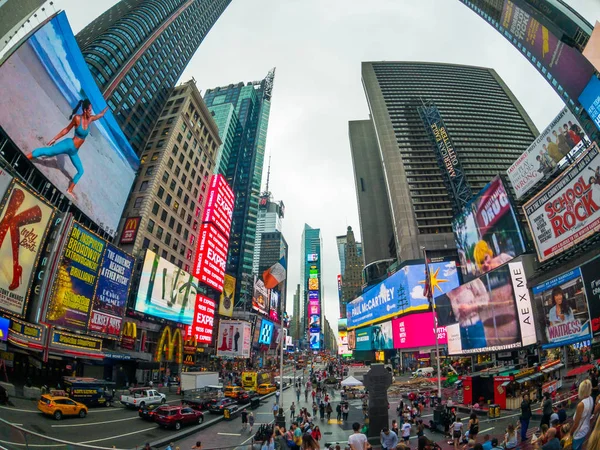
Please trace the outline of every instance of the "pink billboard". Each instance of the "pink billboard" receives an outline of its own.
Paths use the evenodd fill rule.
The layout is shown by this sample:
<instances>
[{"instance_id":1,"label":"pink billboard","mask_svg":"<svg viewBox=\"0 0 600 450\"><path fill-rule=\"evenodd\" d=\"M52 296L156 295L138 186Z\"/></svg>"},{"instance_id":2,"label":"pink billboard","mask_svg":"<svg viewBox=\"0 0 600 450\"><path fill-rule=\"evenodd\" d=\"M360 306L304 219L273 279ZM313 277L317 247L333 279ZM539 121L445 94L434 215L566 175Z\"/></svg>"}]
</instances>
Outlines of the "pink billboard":
<instances>
[{"instance_id":1,"label":"pink billboard","mask_svg":"<svg viewBox=\"0 0 600 450\"><path fill-rule=\"evenodd\" d=\"M395 349L415 348L435 345L435 336L433 330L433 317L430 311L425 313L413 314L392 320L393 345ZM438 340L439 344L447 344L447 336L445 327L438 327Z\"/></svg>"},{"instance_id":2,"label":"pink billboard","mask_svg":"<svg viewBox=\"0 0 600 450\"><path fill-rule=\"evenodd\" d=\"M320 315L320 307L319 300L309 300L309 315Z\"/></svg>"}]
</instances>

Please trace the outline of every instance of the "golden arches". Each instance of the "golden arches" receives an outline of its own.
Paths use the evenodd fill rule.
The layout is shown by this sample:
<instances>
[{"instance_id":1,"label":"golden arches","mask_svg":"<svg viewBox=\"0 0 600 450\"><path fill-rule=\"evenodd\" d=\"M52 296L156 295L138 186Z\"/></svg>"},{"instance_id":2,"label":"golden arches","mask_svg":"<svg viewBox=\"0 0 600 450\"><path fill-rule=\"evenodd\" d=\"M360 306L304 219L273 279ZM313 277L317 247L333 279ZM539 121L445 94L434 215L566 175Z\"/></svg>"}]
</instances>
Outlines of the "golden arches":
<instances>
[{"instance_id":1,"label":"golden arches","mask_svg":"<svg viewBox=\"0 0 600 450\"><path fill-rule=\"evenodd\" d=\"M183 340L180 329L175 329L172 335L170 326L166 326L163 330L156 349L155 361L160 362L174 362L180 365L183 361Z\"/></svg>"}]
</instances>

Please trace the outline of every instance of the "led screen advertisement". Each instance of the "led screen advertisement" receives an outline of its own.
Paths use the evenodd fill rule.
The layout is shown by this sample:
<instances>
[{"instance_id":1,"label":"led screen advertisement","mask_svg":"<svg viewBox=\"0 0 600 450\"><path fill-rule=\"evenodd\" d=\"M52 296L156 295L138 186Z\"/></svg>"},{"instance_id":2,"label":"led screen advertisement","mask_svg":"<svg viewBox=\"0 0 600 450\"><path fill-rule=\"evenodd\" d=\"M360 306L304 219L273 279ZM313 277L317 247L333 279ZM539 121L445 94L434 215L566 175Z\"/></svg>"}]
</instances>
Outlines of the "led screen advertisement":
<instances>
[{"instance_id":1,"label":"led screen advertisement","mask_svg":"<svg viewBox=\"0 0 600 450\"><path fill-rule=\"evenodd\" d=\"M563 252L567 249L581 242L595 233L600 227L600 153L595 143L589 150L547 187L523 206L526 218L532 233L539 261L544 261Z\"/></svg>"},{"instance_id":2,"label":"led screen advertisement","mask_svg":"<svg viewBox=\"0 0 600 450\"><path fill-rule=\"evenodd\" d=\"M510 167L507 171L508 177L514 189L517 198L521 197L542 180L546 179L554 172L556 168L565 166L569 160L574 161L577 154L590 145L590 140L573 114L565 107L517 160Z\"/></svg>"},{"instance_id":3,"label":"led screen advertisement","mask_svg":"<svg viewBox=\"0 0 600 450\"><path fill-rule=\"evenodd\" d=\"M89 332L103 333L118 339L120 335L122 326L135 259L131 256L110 244L107 244L101 265L93 300L93 304L88 327Z\"/></svg>"},{"instance_id":4,"label":"led screen advertisement","mask_svg":"<svg viewBox=\"0 0 600 450\"><path fill-rule=\"evenodd\" d=\"M500 351L518 348L536 343L536 335L531 302L522 263L519 261L506 264L439 297L436 302L438 325L446 327L449 354L453 355Z\"/></svg>"},{"instance_id":5,"label":"led screen advertisement","mask_svg":"<svg viewBox=\"0 0 600 450\"><path fill-rule=\"evenodd\" d=\"M572 270L550 279L532 288L534 305L537 311L536 320L540 333L538 333L543 348L558 347L590 339L590 318L584 285L581 272L578 267Z\"/></svg>"},{"instance_id":6,"label":"led screen advertisement","mask_svg":"<svg viewBox=\"0 0 600 450\"><path fill-rule=\"evenodd\" d=\"M400 314L418 311L426 311L429 307L429 303L423 291L425 280L425 264L409 264L401 268L395 273L363 294L355 300L347 304L347 327L353 328L384 320ZM455 288L459 285L459 280L455 261L440 261L438 262L430 262L429 267L434 294L434 298Z\"/></svg>"},{"instance_id":7,"label":"led screen advertisement","mask_svg":"<svg viewBox=\"0 0 600 450\"><path fill-rule=\"evenodd\" d=\"M227 257L228 245L228 241L217 229L213 223L208 222L201 224L198 239L198 244L196 250L195 261L193 273L196 278L222 293L224 280Z\"/></svg>"},{"instance_id":8,"label":"led screen advertisement","mask_svg":"<svg viewBox=\"0 0 600 450\"><path fill-rule=\"evenodd\" d=\"M308 311L309 309L309 315L312 316L316 315L320 315L320 307L319 300L309 300Z\"/></svg>"},{"instance_id":9,"label":"led screen advertisement","mask_svg":"<svg viewBox=\"0 0 600 450\"><path fill-rule=\"evenodd\" d=\"M338 354L342 355L347 354L349 353L348 342L348 332L344 330L345 331L339 331L338 334Z\"/></svg>"},{"instance_id":10,"label":"led screen advertisement","mask_svg":"<svg viewBox=\"0 0 600 450\"><path fill-rule=\"evenodd\" d=\"M254 286L254 292L252 300L253 309L261 313L266 315L268 313L269 307L268 291L265 286L263 280L259 277L255 277Z\"/></svg>"},{"instance_id":11,"label":"led screen advertisement","mask_svg":"<svg viewBox=\"0 0 600 450\"><path fill-rule=\"evenodd\" d=\"M204 222L212 222L218 230L228 239L230 232L232 217L234 202L234 195L232 190L225 179L221 174L216 174L211 177L209 190L207 194L207 198L202 220Z\"/></svg>"},{"instance_id":12,"label":"led screen advertisement","mask_svg":"<svg viewBox=\"0 0 600 450\"><path fill-rule=\"evenodd\" d=\"M318 290L319 288L319 283L318 278L309 278L308 281L308 289L311 290Z\"/></svg>"},{"instance_id":13,"label":"led screen advertisement","mask_svg":"<svg viewBox=\"0 0 600 450\"><path fill-rule=\"evenodd\" d=\"M259 331L258 343L265 345L270 345L273 337L274 331L274 324L270 321L262 318Z\"/></svg>"},{"instance_id":14,"label":"led screen advertisement","mask_svg":"<svg viewBox=\"0 0 600 450\"><path fill-rule=\"evenodd\" d=\"M373 350L373 344L371 331L371 327L367 327L363 328L355 329L355 349L358 351L366 351Z\"/></svg>"},{"instance_id":15,"label":"led screen advertisement","mask_svg":"<svg viewBox=\"0 0 600 450\"><path fill-rule=\"evenodd\" d=\"M393 340L394 349L408 349L426 347L435 345L434 320L433 313L429 312L412 314L392 320ZM438 335L438 344L442 345L447 344L447 336L445 327L438 327L437 331Z\"/></svg>"},{"instance_id":16,"label":"led screen advertisement","mask_svg":"<svg viewBox=\"0 0 600 450\"><path fill-rule=\"evenodd\" d=\"M88 324L89 316L93 303L95 288L106 244L104 240L77 223L73 223L68 235L66 243L59 263L56 277L46 315L46 321L51 324L79 331L86 331Z\"/></svg>"},{"instance_id":17,"label":"led screen advertisement","mask_svg":"<svg viewBox=\"0 0 600 450\"><path fill-rule=\"evenodd\" d=\"M188 325L192 324L194 316L194 309L198 287L198 280L188 273L151 251L146 250L140 281L135 304L135 310L142 313Z\"/></svg>"},{"instance_id":18,"label":"led screen advertisement","mask_svg":"<svg viewBox=\"0 0 600 450\"><path fill-rule=\"evenodd\" d=\"M213 330L216 301L197 293L195 301L194 314L192 325L187 327L186 335L194 337L199 343L211 343Z\"/></svg>"},{"instance_id":19,"label":"led screen advertisement","mask_svg":"<svg viewBox=\"0 0 600 450\"><path fill-rule=\"evenodd\" d=\"M226 320L222 320L219 324L219 330L217 344L217 357L227 357L236 358L234 357L246 358L250 358L251 336L251 327L250 323L244 321Z\"/></svg>"},{"instance_id":20,"label":"led screen advertisement","mask_svg":"<svg viewBox=\"0 0 600 450\"><path fill-rule=\"evenodd\" d=\"M600 130L600 80L597 76L593 75L578 99L581 104L587 112L598 129Z\"/></svg>"},{"instance_id":21,"label":"led screen advertisement","mask_svg":"<svg viewBox=\"0 0 600 450\"><path fill-rule=\"evenodd\" d=\"M525 251L525 247L516 216L512 207L505 189L500 178L496 176L455 218L453 222L453 229L461 263L461 268L464 281L468 281L485 273L511 260Z\"/></svg>"},{"instance_id":22,"label":"led screen advertisement","mask_svg":"<svg viewBox=\"0 0 600 450\"><path fill-rule=\"evenodd\" d=\"M24 316L34 271L38 263L42 246L54 214L54 209L29 191L20 183L14 182L9 186L10 181L2 170L0 174L0 195L4 195L0 209L0 309L9 313L20 317Z\"/></svg>"},{"instance_id":23,"label":"led screen advertisement","mask_svg":"<svg viewBox=\"0 0 600 450\"><path fill-rule=\"evenodd\" d=\"M314 329L320 329L321 326L320 315L310 315L309 324L309 328Z\"/></svg>"},{"instance_id":24,"label":"led screen advertisement","mask_svg":"<svg viewBox=\"0 0 600 450\"><path fill-rule=\"evenodd\" d=\"M277 290L273 289L269 291L270 303L270 318L277 322L279 321L279 317L278 312L279 308L280 294Z\"/></svg>"},{"instance_id":25,"label":"led screen advertisement","mask_svg":"<svg viewBox=\"0 0 600 450\"><path fill-rule=\"evenodd\" d=\"M230 275L226 274L224 277L223 291L221 293L219 304L219 314L228 317L232 317L233 313L235 293L236 283L236 278Z\"/></svg>"},{"instance_id":26,"label":"led screen advertisement","mask_svg":"<svg viewBox=\"0 0 600 450\"><path fill-rule=\"evenodd\" d=\"M310 332L309 335L309 345L311 350L319 350L320 348L320 333L318 332Z\"/></svg>"},{"instance_id":27,"label":"led screen advertisement","mask_svg":"<svg viewBox=\"0 0 600 450\"><path fill-rule=\"evenodd\" d=\"M544 67L544 73L549 72L555 78L557 82L572 99L576 99L584 88L590 77L594 72L594 68L588 60L575 48L564 43L548 29L542 25L526 11L518 6L513 1L505 0L499 25L504 28L505 35L511 42L516 41L515 45L523 48L521 52L529 54L536 60L540 68Z\"/></svg>"},{"instance_id":28,"label":"led screen advertisement","mask_svg":"<svg viewBox=\"0 0 600 450\"><path fill-rule=\"evenodd\" d=\"M585 291L588 303L590 318L591 330L594 336L600 335L600 258L596 258L582 265L580 268L583 279Z\"/></svg>"},{"instance_id":29,"label":"led screen advertisement","mask_svg":"<svg viewBox=\"0 0 600 450\"><path fill-rule=\"evenodd\" d=\"M110 234L114 236L136 172L139 167L139 160L120 129L90 73L73 35L64 11L48 21L10 55L0 67L0 85L4 86L0 100L0 123L9 136L40 172L84 213Z\"/></svg>"},{"instance_id":30,"label":"led screen advertisement","mask_svg":"<svg viewBox=\"0 0 600 450\"><path fill-rule=\"evenodd\" d=\"M348 349L350 350L354 350L356 347L356 330L348 330Z\"/></svg>"}]
</instances>

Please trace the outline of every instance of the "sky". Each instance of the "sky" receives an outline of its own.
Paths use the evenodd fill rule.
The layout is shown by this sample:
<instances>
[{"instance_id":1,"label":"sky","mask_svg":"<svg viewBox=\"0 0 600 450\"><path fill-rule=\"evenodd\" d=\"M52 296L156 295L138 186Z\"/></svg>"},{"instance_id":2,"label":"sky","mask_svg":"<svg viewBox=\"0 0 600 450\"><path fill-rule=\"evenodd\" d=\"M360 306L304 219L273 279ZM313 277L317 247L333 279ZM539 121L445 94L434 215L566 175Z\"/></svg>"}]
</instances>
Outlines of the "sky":
<instances>
[{"instance_id":1,"label":"sky","mask_svg":"<svg viewBox=\"0 0 600 450\"><path fill-rule=\"evenodd\" d=\"M201 45L178 82L195 79L200 90L236 83L262 79L273 66L276 71L266 149L271 158L270 190L276 200L282 200L287 208L282 230L289 245L287 311L292 312L293 293L300 278L301 234L305 223L321 229L323 244L322 259L323 309L334 330L339 316L337 278L340 268L335 238L351 225L359 241L360 228L348 134L348 121L368 118L369 113L361 81L361 61L430 61L491 67L496 70L519 100L538 128L543 129L563 106L557 95L526 59L493 28L458 0L259 0L233 0ZM65 10L75 33L117 1L113 0L54 0L55 7ZM600 19L600 0L566 0L591 23ZM267 173L266 166L263 173L263 185Z\"/></svg>"}]
</instances>

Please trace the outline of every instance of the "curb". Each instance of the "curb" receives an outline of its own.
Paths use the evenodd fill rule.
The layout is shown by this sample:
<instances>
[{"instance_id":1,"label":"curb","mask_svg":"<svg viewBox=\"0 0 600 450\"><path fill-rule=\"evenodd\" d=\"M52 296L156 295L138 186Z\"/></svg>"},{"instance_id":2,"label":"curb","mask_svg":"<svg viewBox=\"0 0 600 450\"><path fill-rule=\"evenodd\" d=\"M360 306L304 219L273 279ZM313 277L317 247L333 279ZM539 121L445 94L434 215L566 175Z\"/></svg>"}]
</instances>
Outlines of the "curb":
<instances>
[{"instance_id":1,"label":"curb","mask_svg":"<svg viewBox=\"0 0 600 450\"><path fill-rule=\"evenodd\" d=\"M203 422L203 424L188 428L175 434L171 435L167 438L162 438L155 441L150 442L151 448L158 447L169 444L171 442L175 442L189 436L194 434L208 427L225 420L223 415L217 417L213 420L207 422ZM276 391L261 397L261 401L269 398L275 396ZM249 408L250 404L240 406L239 411ZM282 390L286 390L293 386L289 385ZM139 445L137 448L133 448L132 450L139 449Z\"/></svg>"}]
</instances>

